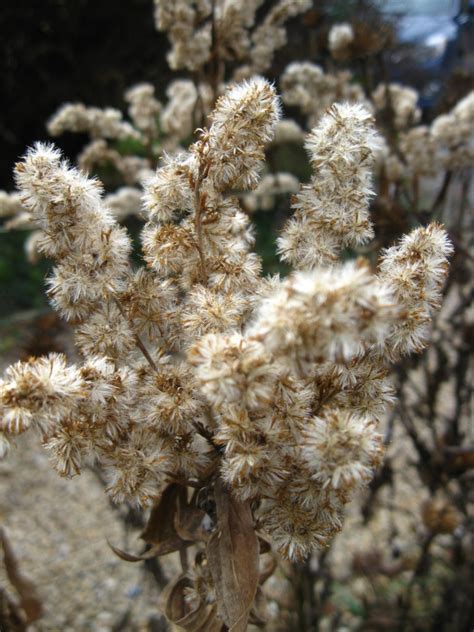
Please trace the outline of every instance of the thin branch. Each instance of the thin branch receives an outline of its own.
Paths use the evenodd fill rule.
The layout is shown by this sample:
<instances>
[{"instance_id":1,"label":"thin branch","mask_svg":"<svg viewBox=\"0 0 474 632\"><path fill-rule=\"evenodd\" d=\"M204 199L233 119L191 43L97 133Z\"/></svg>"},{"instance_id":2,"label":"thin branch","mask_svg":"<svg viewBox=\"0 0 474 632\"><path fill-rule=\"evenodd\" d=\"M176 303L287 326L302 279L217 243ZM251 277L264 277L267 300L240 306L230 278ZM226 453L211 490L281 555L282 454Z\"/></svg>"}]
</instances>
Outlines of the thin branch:
<instances>
[{"instance_id":1,"label":"thin branch","mask_svg":"<svg viewBox=\"0 0 474 632\"><path fill-rule=\"evenodd\" d=\"M200 189L205 173L202 164L199 169L198 177L195 184L194 191L195 217L195 230L200 261L202 281L204 285L207 281L208 276L203 246L202 221L202 213L204 209L203 201Z\"/></svg>"},{"instance_id":2,"label":"thin branch","mask_svg":"<svg viewBox=\"0 0 474 632\"><path fill-rule=\"evenodd\" d=\"M134 332L134 336L135 342L137 346L140 350L152 368L158 373L158 368L142 341L137 333ZM115 302L121 314L126 321L130 323L130 319L127 316L119 300L116 296L113 296Z\"/></svg>"}]
</instances>

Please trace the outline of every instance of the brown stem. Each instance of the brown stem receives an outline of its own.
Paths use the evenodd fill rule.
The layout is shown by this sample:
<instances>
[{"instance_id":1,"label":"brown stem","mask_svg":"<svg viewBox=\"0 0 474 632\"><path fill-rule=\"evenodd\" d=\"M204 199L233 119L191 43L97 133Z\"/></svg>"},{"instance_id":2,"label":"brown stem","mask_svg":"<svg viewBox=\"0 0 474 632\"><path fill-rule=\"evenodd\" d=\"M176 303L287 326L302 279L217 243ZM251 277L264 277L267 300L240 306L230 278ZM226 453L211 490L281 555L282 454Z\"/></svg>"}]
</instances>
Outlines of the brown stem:
<instances>
[{"instance_id":1,"label":"brown stem","mask_svg":"<svg viewBox=\"0 0 474 632\"><path fill-rule=\"evenodd\" d=\"M218 97L219 82L221 79L220 75L222 74L221 62L219 56L219 35L216 22L215 0L212 2L211 25L212 42L211 53L210 83L213 95L213 107Z\"/></svg>"},{"instance_id":2,"label":"brown stem","mask_svg":"<svg viewBox=\"0 0 474 632\"><path fill-rule=\"evenodd\" d=\"M203 246L202 221L202 214L204 206L200 188L202 182L205 176L204 171L201 164L198 175L195 185L194 190L195 216L195 230L200 261L202 283L206 284L208 276Z\"/></svg>"},{"instance_id":3,"label":"brown stem","mask_svg":"<svg viewBox=\"0 0 474 632\"><path fill-rule=\"evenodd\" d=\"M196 430L201 436L207 440L207 441L219 454L222 453L223 447L215 443L214 437L213 433L206 428L202 423L198 422L194 422L194 426Z\"/></svg>"},{"instance_id":4,"label":"brown stem","mask_svg":"<svg viewBox=\"0 0 474 632\"><path fill-rule=\"evenodd\" d=\"M187 553L187 549L184 545L179 551L180 563L181 563L182 571L185 572L188 570L189 566Z\"/></svg>"},{"instance_id":5,"label":"brown stem","mask_svg":"<svg viewBox=\"0 0 474 632\"><path fill-rule=\"evenodd\" d=\"M136 345L140 350L150 365L155 371L158 371L158 368L142 341L137 333L134 333L134 337ZM130 323L130 321L125 312L118 298L114 295L114 300L121 314L126 321Z\"/></svg>"},{"instance_id":6,"label":"brown stem","mask_svg":"<svg viewBox=\"0 0 474 632\"><path fill-rule=\"evenodd\" d=\"M465 174L462 180L460 201L459 208L456 221L453 227L452 231L458 237L462 235L464 221L465 211L468 206L467 202L468 202L470 182L472 176L471 172L467 174Z\"/></svg>"},{"instance_id":7,"label":"brown stem","mask_svg":"<svg viewBox=\"0 0 474 632\"><path fill-rule=\"evenodd\" d=\"M419 194L419 179L417 175L415 174L412 179L413 201L414 211L416 214L418 210Z\"/></svg>"},{"instance_id":8,"label":"brown stem","mask_svg":"<svg viewBox=\"0 0 474 632\"><path fill-rule=\"evenodd\" d=\"M453 172L448 170L446 171L442 185L434 202L431 211L431 216L436 212L438 208L443 202L447 193L451 180L452 180Z\"/></svg>"}]
</instances>

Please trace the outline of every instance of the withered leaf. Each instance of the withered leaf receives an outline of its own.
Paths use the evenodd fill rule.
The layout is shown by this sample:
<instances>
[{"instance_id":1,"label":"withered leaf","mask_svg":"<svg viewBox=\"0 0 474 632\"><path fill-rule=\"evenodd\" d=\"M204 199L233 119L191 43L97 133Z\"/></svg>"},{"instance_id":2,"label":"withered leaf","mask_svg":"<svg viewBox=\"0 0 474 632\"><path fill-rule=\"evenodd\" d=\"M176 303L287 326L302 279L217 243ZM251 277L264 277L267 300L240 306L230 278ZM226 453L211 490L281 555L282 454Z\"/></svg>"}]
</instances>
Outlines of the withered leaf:
<instances>
[{"instance_id":1,"label":"withered leaf","mask_svg":"<svg viewBox=\"0 0 474 632\"><path fill-rule=\"evenodd\" d=\"M192 586L192 581L185 575L179 575L169 582L162 592L159 599L159 607L168 620L175 622L185 616L187 612L186 602L184 595L184 589Z\"/></svg>"},{"instance_id":2,"label":"withered leaf","mask_svg":"<svg viewBox=\"0 0 474 632\"><path fill-rule=\"evenodd\" d=\"M137 555L128 553L116 547L108 541L107 542L109 546L116 555L125 561L134 562L142 561L168 554L182 549L191 545L191 542L185 542L179 538L179 541L169 540L152 546L149 550Z\"/></svg>"},{"instance_id":3,"label":"withered leaf","mask_svg":"<svg viewBox=\"0 0 474 632\"><path fill-rule=\"evenodd\" d=\"M217 619L215 606L201 602L191 610L189 603L185 600L185 589L193 587L193 582L185 573L178 576L167 585L161 595L159 600L160 608L167 619L187 632L220 632L223 624Z\"/></svg>"},{"instance_id":4,"label":"withered leaf","mask_svg":"<svg viewBox=\"0 0 474 632\"><path fill-rule=\"evenodd\" d=\"M222 621L217 614L217 608L214 606L210 612L208 618L201 627L194 632L220 632L224 629L224 625Z\"/></svg>"},{"instance_id":5,"label":"withered leaf","mask_svg":"<svg viewBox=\"0 0 474 632\"><path fill-rule=\"evenodd\" d=\"M260 559L261 565L259 579L259 585L263 585L267 580L274 572L276 568L277 564L275 556L272 554L265 554L262 564L262 556Z\"/></svg>"},{"instance_id":6,"label":"withered leaf","mask_svg":"<svg viewBox=\"0 0 474 632\"><path fill-rule=\"evenodd\" d=\"M177 533L183 540L195 542L198 541L205 541L207 538L207 534L201 525L206 512L196 506L185 504L180 501L178 504L178 509L175 515L174 526Z\"/></svg>"},{"instance_id":7,"label":"withered leaf","mask_svg":"<svg viewBox=\"0 0 474 632\"><path fill-rule=\"evenodd\" d=\"M219 614L229 628L229 632L245 632L258 587L259 573L259 544L255 531L249 502L243 502L233 497L220 480L215 483L215 496L218 527L209 540L207 551L208 562L215 586Z\"/></svg>"},{"instance_id":8,"label":"withered leaf","mask_svg":"<svg viewBox=\"0 0 474 632\"><path fill-rule=\"evenodd\" d=\"M16 602L9 596L5 590L0 587L0 630L7 630L10 632L27 632L28 627L29 627L24 613Z\"/></svg>"},{"instance_id":9,"label":"withered leaf","mask_svg":"<svg viewBox=\"0 0 474 632\"><path fill-rule=\"evenodd\" d=\"M264 554L269 552L270 550L271 552L271 541L269 537L261 533L258 534L259 550L260 554Z\"/></svg>"},{"instance_id":10,"label":"withered leaf","mask_svg":"<svg viewBox=\"0 0 474 632\"><path fill-rule=\"evenodd\" d=\"M35 584L26 576L20 570L18 561L4 529L0 527L0 540L3 548L5 569L9 580L12 585L17 591L20 598L20 605L26 616L28 624L41 618L43 609L41 600L37 591Z\"/></svg>"},{"instance_id":11,"label":"withered leaf","mask_svg":"<svg viewBox=\"0 0 474 632\"><path fill-rule=\"evenodd\" d=\"M256 595L254 604L250 612L249 623L259 627L263 628L267 622L266 609L266 598L261 588L259 586Z\"/></svg>"},{"instance_id":12,"label":"withered leaf","mask_svg":"<svg viewBox=\"0 0 474 632\"><path fill-rule=\"evenodd\" d=\"M174 522L179 500L186 501L186 489L179 484L173 483L168 486L164 491L160 499L155 505L152 510L147 524L140 536L144 541L150 544L158 544L162 542L175 539L179 541L181 540L175 530Z\"/></svg>"}]
</instances>

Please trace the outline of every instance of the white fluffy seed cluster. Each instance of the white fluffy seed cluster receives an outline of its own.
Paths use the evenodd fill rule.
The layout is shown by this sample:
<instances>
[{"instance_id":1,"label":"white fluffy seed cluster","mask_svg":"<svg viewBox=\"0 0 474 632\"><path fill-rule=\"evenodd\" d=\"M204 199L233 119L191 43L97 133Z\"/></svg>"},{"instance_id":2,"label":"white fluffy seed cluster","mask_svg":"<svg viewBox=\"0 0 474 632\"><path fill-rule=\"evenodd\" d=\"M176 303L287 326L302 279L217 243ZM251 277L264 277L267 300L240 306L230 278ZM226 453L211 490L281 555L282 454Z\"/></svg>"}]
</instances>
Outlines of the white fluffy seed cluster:
<instances>
[{"instance_id":1,"label":"white fluffy seed cluster","mask_svg":"<svg viewBox=\"0 0 474 632\"><path fill-rule=\"evenodd\" d=\"M351 82L352 76L349 71L340 71L333 74L324 72L321 67L310 62L293 62L288 65L281 77L282 102L290 106L297 106L307 118L307 125L310 130L317 124L324 113L333 103L344 101L362 104L368 109L373 109L370 103L365 97L361 85Z\"/></svg>"},{"instance_id":2,"label":"white fluffy seed cluster","mask_svg":"<svg viewBox=\"0 0 474 632\"><path fill-rule=\"evenodd\" d=\"M390 84L380 84L372 94L372 100L377 110L382 110L386 108L392 111L393 114L394 124L397 129L404 129L420 120L421 116L421 110L417 107L418 97L418 92L414 89L394 83Z\"/></svg>"},{"instance_id":3,"label":"white fluffy seed cluster","mask_svg":"<svg viewBox=\"0 0 474 632\"><path fill-rule=\"evenodd\" d=\"M67 320L78 322L86 318L96 305L112 300L114 294L121 288L124 278L129 272L128 256L130 251L130 240L125 230L118 226L102 200L102 186L98 181L89 179L63 161L58 151L51 146L38 143L26 155L23 161L16 165L16 182L22 196L22 202L29 211L33 222L43 231L40 249L45 255L55 260L57 264L48 280L49 295L54 305Z\"/></svg>"},{"instance_id":4,"label":"white fluffy seed cluster","mask_svg":"<svg viewBox=\"0 0 474 632\"><path fill-rule=\"evenodd\" d=\"M194 151L205 156L206 160L213 165L213 171L205 177L212 178L215 189L219 190L230 189L250 189L255 187L264 162L264 148L272 139L275 127L280 115L279 101L275 99L274 91L263 78L256 78L249 82L244 81L232 88L218 100L210 119L212 123L210 130L204 136L203 142L196 145ZM250 120L261 120L261 125L247 125Z\"/></svg>"},{"instance_id":5,"label":"white fluffy seed cluster","mask_svg":"<svg viewBox=\"0 0 474 632\"><path fill-rule=\"evenodd\" d=\"M350 54L350 47L354 40L354 32L350 23L340 23L332 26L328 38L328 44L330 52L333 58L337 60L343 60L348 58Z\"/></svg>"},{"instance_id":6,"label":"white fluffy seed cluster","mask_svg":"<svg viewBox=\"0 0 474 632\"><path fill-rule=\"evenodd\" d=\"M293 204L294 215L285 226L278 242L278 250L283 259L297 268L306 269L336 261L341 248L366 243L373 235L369 214L369 202L373 193L371 187L371 168L380 145L380 141L371 115L359 104L335 104L321 120L319 124L307 138L305 143L314 172L311 181L302 187Z\"/></svg>"},{"instance_id":7,"label":"white fluffy seed cluster","mask_svg":"<svg viewBox=\"0 0 474 632\"><path fill-rule=\"evenodd\" d=\"M188 152L166 157L146 186L142 205L149 218L142 236L145 265L134 270L128 259L129 239L110 212L119 199L104 202L98 182L69 167L52 147L36 144L17 167L17 180L24 205L44 232L41 248L57 261L48 290L54 306L74 324L82 362L70 367L62 356L35 359L9 367L0 384L0 441L3 453L10 437L31 428L39 430L57 471L64 477L79 473L85 460L96 460L107 471L109 495L117 502L128 501L145 506L157 500L171 480L207 487L219 475L235 497L251 503L257 525L270 536L283 556L299 560L326 543L342 527L344 507L359 487L369 481L383 454L377 423L392 399L387 362L426 343L426 327L438 303L450 245L441 226L419 228L386 252L375 275L364 260L337 262L340 247L365 240L371 231L366 207L370 194L370 167L378 141L370 114L359 105L335 104L306 141L315 173L310 184L303 186L295 201L295 222L307 226L307 240L296 240L290 249L291 229L285 226L279 248L297 269L285 279L261 277L260 259L251 249L255 238L247 215L241 209L235 189L259 188L265 146L272 138L280 114L275 88L259 77L231 88L217 103L209 125ZM123 191L120 196L137 200L133 191Z\"/></svg>"},{"instance_id":8,"label":"white fluffy seed cluster","mask_svg":"<svg viewBox=\"0 0 474 632\"><path fill-rule=\"evenodd\" d=\"M233 79L240 80L262 73L270 67L276 50L284 46L287 41L285 23L290 19L308 10L311 6L311 0L278 0L273 7L270 7L260 23L256 23L257 10L264 4L262 0L218 0L212 3L208 0L181 0L171 3L166 0L155 0L155 21L158 30L166 32L172 47L168 55L168 62L173 69L186 69L192 71L200 71L211 62L213 57L224 61L236 59L241 63Z\"/></svg>"},{"instance_id":9,"label":"white fluffy seed cluster","mask_svg":"<svg viewBox=\"0 0 474 632\"><path fill-rule=\"evenodd\" d=\"M162 107L161 103L156 99L154 87L150 84L146 83L142 83L134 86L127 91L125 95L125 99L129 104L129 114L134 126L144 134L148 138L155 136L157 133L157 119Z\"/></svg>"},{"instance_id":10,"label":"white fluffy seed cluster","mask_svg":"<svg viewBox=\"0 0 474 632\"><path fill-rule=\"evenodd\" d=\"M469 94L459 101L453 109L447 114L441 115L434 120L431 126L431 135L440 147L442 164L446 169L451 170L468 167L472 167L474 160L474 91L471 91Z\"/></svg>"},{"instance_id":11,"label":"white fluffy seed cluster","mask_svg":"<svg viewBox=\"0 0 474 632\"><path fill-rule=\"evenodd\" d=\"M444 170L448 172L472 167L474 163L474 90L457 103L450 112L440 115L434 119L430 126L415 126L401 134L399 144L400 154L404 162L404 174L419 177L428 176L434 176Z\"/></svg>"},{"instance_id":12,"label":"white fluffy seed cluster","mask_svg":"<svg viewBox=\"0 0 474 632\"><path fill-rule=\"evenodd\" d=\"M411 352L419 352L427 345L430 335L430 326L433 314L441 306L441 291L443 280L447 273L447 256L452 255L452 246L444 230L434 222L426 228L418 228L402 239L399 245L390 248L384 252L380 262L380 277L390 286L398 301L406 307L403 321L396 325L391 334L385 341L384 353L394 359Z\"/></svg>"},{"instance_id":13,"label":"white fluffy seed cluster","mask_svg":"<svg viewBox=\"0 0 474 632\"><path fill-rule=\"evenodd\" d=\"M443 171L449 172L470 167L474 164L474 92L470 93L458 102L451 111L436 117L430 126L417 125L422 114L417 104L419 96L415 89L397 84L380 84L367 98L360 85L352 83L352 75L348 72L325 73L321 67L309 62L293 62L288 65L281 78L282 98L284 104L299 107L306 120L306 128L311 129L318 125L332 103L342 101L361 105L377 116L379 132L381 137L375 158L378 170L382 171L389 183L400 183L409 178L432 177ZM300 127L294 121L284 120L279 125L274 142L297 143L301 137ZM394 128L396 134L390 133L390 128ZM334 33L338 32L334 26Z\"/></svg>"},{"instance_id":14,"label":"white fluffy seed cluster","mask_svg":"<svg viewBox=\"0 0 474 632\"><path fill-rule=\"evenodd\" d=\"M80 103L68 104L62 106L58 112L49 120L47 127L51 136L57 136L67 131L79 133L87 133L96 138L120 139L137 136L133 127L123 119L122 113L118 110L111 108L102 109L93 107L87 107Z\"/></svg>"},{"instance_id":15,"label":"white fluffy seed cluster","mask_svg":"<svg viewBox=\"0 0 474 632\"><path fill-rule=\"evenodd\" d=\"M284 196L290 196L298 192L300 184L298 180L293 174L283 172L272 174L267 174L262 177L257 187L251 192L245 195L243 199L243 205L248 212L265 211L274 211L277 198Z\"/></svg>"}]
</instances>

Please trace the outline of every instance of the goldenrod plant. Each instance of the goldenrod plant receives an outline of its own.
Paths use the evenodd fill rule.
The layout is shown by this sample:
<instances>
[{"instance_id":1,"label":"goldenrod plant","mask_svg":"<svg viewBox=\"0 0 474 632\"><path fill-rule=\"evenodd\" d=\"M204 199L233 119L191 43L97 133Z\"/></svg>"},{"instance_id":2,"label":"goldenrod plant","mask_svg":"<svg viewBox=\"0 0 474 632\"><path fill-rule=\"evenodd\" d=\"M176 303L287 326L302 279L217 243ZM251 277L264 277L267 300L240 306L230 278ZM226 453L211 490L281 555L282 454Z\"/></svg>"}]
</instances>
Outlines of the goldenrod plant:
<instances>
[{"instance_id":1,"label":"goldenrod plant","mask_svg":"<svg viewBox=\"0 0 474 632\"><path fill-rule=\"evenodd\" d=\"M107 474L107 491L116 503L126 501L159 511L160 523L151 525L154 555L180 550L183 572L165 593L165 613L175 622L185 619L189 629L243 630L258 617L255 610L261 591L260 541L269 542L281 557L299 561L330 542L343 525L345 506L360 486L369 482L384 453L377 425L393 395L387 376L390 362L426 346L429 323L439 304L451 246L444 230L437 223L415 230L383 254L374 273L363 259L340 263L340 248L369 240L373 232L369 217L370 171L380 141L369 113L361 105L335 104L305 140L315 174L294 198L294 216L283 229L279 249L296 270L286 278L262 277L259 257L252 251L253 229L232 191L256 188L281 109L273 86L259 77L232 86L217 102L208 126L188 151L164 160L146 186L143 202L147 220L141 237L146 265L135 269L130 262L130 238L103 203L101 184L69 166L54 147L37 143L15 167L20 200L43 232L38 248L56 263L48 282L48 294L55 309L73 325L81 363L71 364L56 354L15 364L6 371L0 387L2 446L22 431L37 431L60 476L78 474L85 463L98 462ZM182 595L181 609L174 608L178 592Z\"/></svg>"}]
</instances>

